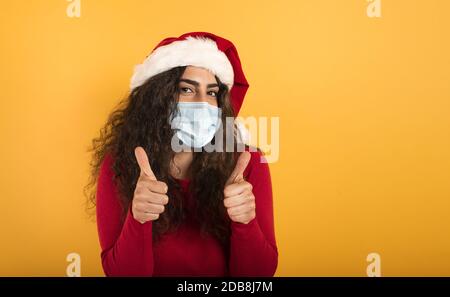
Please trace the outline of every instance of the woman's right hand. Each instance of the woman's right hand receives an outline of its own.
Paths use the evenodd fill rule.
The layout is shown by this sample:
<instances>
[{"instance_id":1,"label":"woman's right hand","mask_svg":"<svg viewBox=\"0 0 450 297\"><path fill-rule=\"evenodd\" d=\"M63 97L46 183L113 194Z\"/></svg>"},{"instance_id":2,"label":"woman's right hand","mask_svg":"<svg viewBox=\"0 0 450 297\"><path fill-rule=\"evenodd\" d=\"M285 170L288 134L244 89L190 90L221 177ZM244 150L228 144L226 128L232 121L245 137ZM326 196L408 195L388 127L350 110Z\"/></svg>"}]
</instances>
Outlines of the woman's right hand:
<instances>
[{"instance_id":1,"label":"woman's right hand","mask_svg":"<svg viewBox=\"0 0 450 297\"><path fill-rule=\"evenodd\" d=\"M168 197L167 195L168 187L166 183L158 181L157 180L151 168L148 157L145 151L142 147L135 147L135 154L140 170L140 175L135 188L132 204L132 209L133 217L142 224L146 222L158 219L160 214L164 212L165 206L168 202Z\"/></svg>"}]
</instances>

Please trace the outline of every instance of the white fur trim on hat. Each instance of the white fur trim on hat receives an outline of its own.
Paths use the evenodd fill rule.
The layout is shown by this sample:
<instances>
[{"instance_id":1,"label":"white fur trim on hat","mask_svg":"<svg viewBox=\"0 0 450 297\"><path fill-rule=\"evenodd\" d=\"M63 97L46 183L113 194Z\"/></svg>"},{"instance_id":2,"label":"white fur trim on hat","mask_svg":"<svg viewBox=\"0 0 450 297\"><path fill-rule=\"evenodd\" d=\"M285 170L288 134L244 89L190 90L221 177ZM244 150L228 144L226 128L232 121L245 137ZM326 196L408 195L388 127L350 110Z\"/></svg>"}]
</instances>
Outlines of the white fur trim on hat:
<instances>
[{"instance_id":1,"label":"white fur trim on hat","mask_svg":"<svg viewBox=\"0 0 450 297\"><path fill-rule=\"evenodd\" d=\"M231 64L224 52L218 49L216 42L210 38L188 36L186 39L175 41L169 44L156 48L145 60L142 64L135 66L134 72L131 79L130 88L133 89L145 83L148 78L178 66L186 66L190 65L205 68L209 70L219 78L224 84L228 85L229 89L233 86L234 76L234 72Z\"/></svg>"}]
</instances>

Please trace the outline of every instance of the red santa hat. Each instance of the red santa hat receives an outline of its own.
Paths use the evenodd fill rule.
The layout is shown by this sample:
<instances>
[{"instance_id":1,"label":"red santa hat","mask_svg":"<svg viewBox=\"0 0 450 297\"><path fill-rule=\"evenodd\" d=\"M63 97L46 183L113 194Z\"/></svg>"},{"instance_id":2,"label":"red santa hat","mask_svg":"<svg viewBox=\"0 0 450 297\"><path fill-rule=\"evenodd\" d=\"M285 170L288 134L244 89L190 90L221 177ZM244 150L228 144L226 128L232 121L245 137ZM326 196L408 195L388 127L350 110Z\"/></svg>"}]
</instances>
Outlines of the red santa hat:
<instances>
[{"instance_id":1,"label":"red santa hat","mask_svg":"<svg viewBox=\"0 0 450 297\"><path fill-rule=\"evenodd\" d=\"M146 58L143 63L136 66L131 80L130 87L132 90L142 85L151 77L175 67L191 65L208 69L220 79L222 83L226 84L230 90L231 104L236 115L237 115L241 107L249 85L245 77L237 51L235 47L231 41L208 32L191 32L183 34L179 37L170 37L161 41Z\"/></svg>"}]
</instances>

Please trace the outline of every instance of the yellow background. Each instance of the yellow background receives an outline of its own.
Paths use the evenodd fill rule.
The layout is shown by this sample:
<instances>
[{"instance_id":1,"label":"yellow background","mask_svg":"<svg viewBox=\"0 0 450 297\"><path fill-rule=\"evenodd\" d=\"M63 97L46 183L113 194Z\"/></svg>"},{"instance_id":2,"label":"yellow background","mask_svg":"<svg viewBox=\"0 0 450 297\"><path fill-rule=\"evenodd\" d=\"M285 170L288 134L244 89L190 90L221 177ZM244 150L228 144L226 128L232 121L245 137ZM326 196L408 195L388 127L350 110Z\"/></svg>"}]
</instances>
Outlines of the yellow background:
<instances>
[{"instance_id":1,"label":"yellow background","mask_svg":"<svg viewBox=\"0 0 450 297\"><path fill-rule=\"evenodd\" d=\"M250 85L241 116L280 116L280 160L270 166L273 179L277 242L279 250L278 276L333 275L366 276L366 255L372 252L380 253L382 275L450 275L450 2L443 0L383 0L381 19L368 18L366 12L367 0L253 1L131 1L81 0L81 19L66 17L66 0L1 1L0 12L0 80L1 84L0 121L0 178L1 216L0 275L65 275L67 254L75 252L81 255L81 275L102 275L96 226L85 214L82 189L87 180L89 156L86 150L118 100L126 95L133 66L141 61L161 39L191 31L209 31L228 38L236 44Z\"/></svg>"}]
</instances>

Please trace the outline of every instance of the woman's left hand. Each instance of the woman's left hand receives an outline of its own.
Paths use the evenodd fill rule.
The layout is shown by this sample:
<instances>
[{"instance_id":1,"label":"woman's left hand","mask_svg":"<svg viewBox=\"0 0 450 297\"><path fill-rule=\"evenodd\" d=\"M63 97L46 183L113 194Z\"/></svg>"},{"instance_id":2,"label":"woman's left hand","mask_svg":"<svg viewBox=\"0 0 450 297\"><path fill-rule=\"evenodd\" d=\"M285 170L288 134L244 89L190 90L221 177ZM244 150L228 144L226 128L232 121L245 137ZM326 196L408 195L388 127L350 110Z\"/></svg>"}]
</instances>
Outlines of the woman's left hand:
<instances>
[{"instance_id":1,"label":"woman's left hand","mask_svg":"<svg viewBox=\"0 0 450 297\"><path fill-rule=\"evenodd\" d=\"M240 223L247 224L256 217L256 209L255 198L252 191L252 185L248 182L244 180L243 175L244 171L250 160L251 156L249 152L243 152L239 157L235 167L226 184L224 190L224 205L231 220Z\"/></svg>"}]
</instances>

